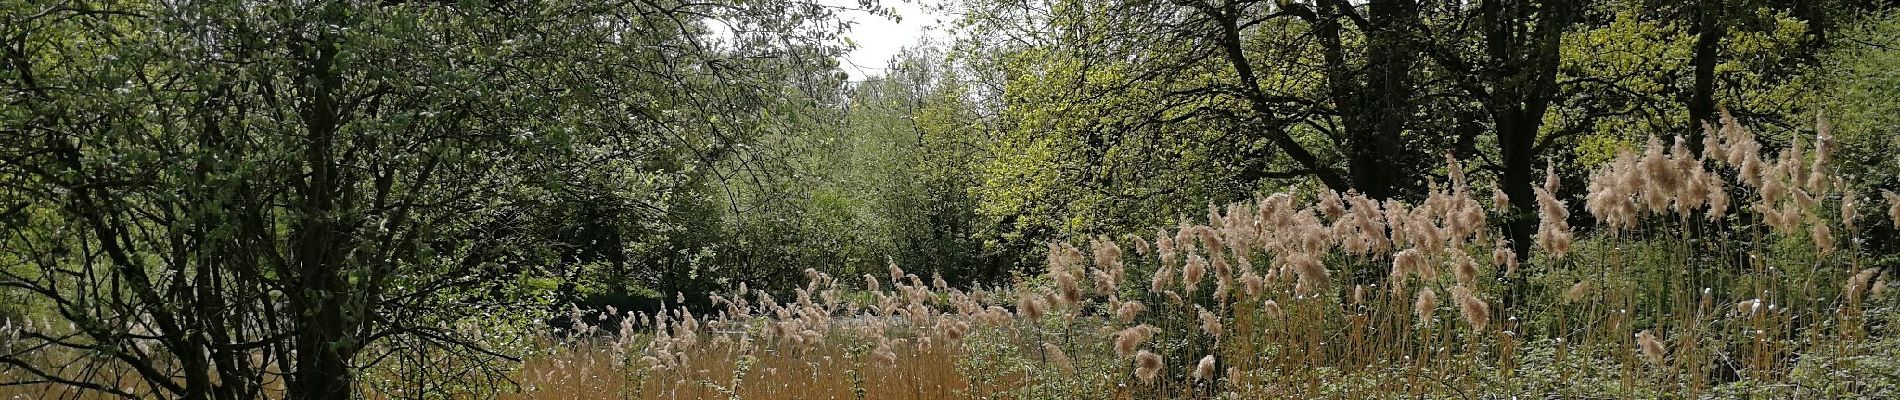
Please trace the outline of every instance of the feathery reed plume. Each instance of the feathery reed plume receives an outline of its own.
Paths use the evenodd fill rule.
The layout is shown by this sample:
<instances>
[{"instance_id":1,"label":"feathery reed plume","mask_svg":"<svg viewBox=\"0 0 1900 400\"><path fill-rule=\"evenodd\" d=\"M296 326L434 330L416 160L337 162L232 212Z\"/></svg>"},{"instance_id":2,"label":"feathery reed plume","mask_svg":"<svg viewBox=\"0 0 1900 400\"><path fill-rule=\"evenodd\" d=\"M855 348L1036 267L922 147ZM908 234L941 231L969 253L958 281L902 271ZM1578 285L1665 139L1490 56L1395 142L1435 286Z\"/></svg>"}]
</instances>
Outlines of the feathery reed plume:
<instances>
[{"instance_id":1,"label":"feathery reed plume","mask_svg":"<svg viewBox=\"0 0 1900 400\"><path fill-rule=\"evenodd\" d=\"M1157 266L1158 267L1152 277L1150 290L1156 292L1164 291L1168 289L1169 285L1173 280L1173 269L1164 263Z\"/></svg>"},{"instance_id":2,"label":"feathery reed plume","mask_svg":"<svg viewBox=\"0 0 1900 400\"><path fill-rule=\"evenodd\" d=\"M1214 259L1210 265L1214 265L1214 284L1216 284L1216 288L1214 288L1214 298L1221 298L1226 301L1227 292L1227 288L1233 288L1233 265L1227 264L1227 258L1218 254L1214 254Z\"/></svg>"},{"instance_id":3,"label":"feathery reed plume","mask_svg":"<svg viewBox=\"0 0 1900 400\"><path fill-rule=\"evenodd\" d=\"M1197 305L1194 307L1196 308L1201 329L1207 334L1218 338L1222 336L1222 325L1221 318L1217 315Z\"/></svg>"},{"instance_id":4,"label":"feathery reed plume","mask_svg":"<svg viewBox=\"0 0 1900 400\"><path fill-rule=\"evenodd\" d=\"M1432 288L1426 287L1420 291L1414 303L1414 309L1420 320L1427 324L1431 323L1433 315L1438 303L1437 295Z\"/></svg>"},{"instance_id":5,"label":"feathery reed plume","mask_svg":"<svg viewBox=\"0 0 1900 400\"><path fill-rule=\"evenodd\" d=\"M1580 281L1574 284L1562 294L1563 299L1566 304L1573 304L1581 300L1585 297L1591 294L1594 288L1590 281Z\"/></svg>"},{"instance_id":6,"label":"feathery reed plume","mask_svg":"<svg viewBox=\"0 0 1900 400\"><path fill-rule=\"evenodd\" d=\"M1155 243L1160 265L1165 268L1173 265L1176 254L1175 243L1174 239L1164 230L1157 230Z\"/></svg>"},{"instance_id":7,"label":"feathery reed plume","mask_svg":"<svg viewBox=\"0 0 1900 400\"><path fill-rule=\"evenodd\" d=\"M1452 269L1456 280L1460 285L1471 285L1478 274L1476 263L1469 255L1463 251L1453 251L1451 254Z\"/></svg>"},{"instance_id":8,"label":"feathery reed plume","mask_svg":"<svg viewBox=\"0 0 1900 400\"><path fill-rule=\"evenodd\" d=\"M1882 272L1879 267L1864 269L1850 278L1846 284L1844 290L1849 304L1857 304L1861 303L1863 291L1869 288L1869 284Z\"/></svg>"},{"instance_id":9,"label":"feathery reed plume","mask_svg":"<svg viewBox=\"0 0 1900 400\"><path fill-rule=\"evenodd\" d=\"M1778 163L1762 172L1761 185L1760 184L1761 199L1764 204L1774 205L1780 202L1789 193L1789 189L1783 182L1783 177L1789 173L1788 164Z\"/></svg>"},{"instance_id":10,"label":"feathery reed plume","mask_svg":"<svg viewBox=\"0 0 1900 400\"><path fill-rule=\"evenodd\" d=\"M878 344L871 353L874 359L880 363L886 365L895 365L897 358L894 348L894 343L891 339L887 338L880 338Z\"/></svg>"},{"instance_id":11,"label":"feathery reed plume","mask_svg":"<svg viewBox=\"0 0 1900 400\"><path fill-rule=\"evenodd\" d=\"M1138 346L1150 339L1157 329L1151 326L1145 324L1123 329L1112 334L1113 338L1113 347L1118 357L1127 357L1131 356Z\"/></svg>"},{"instance_id":12,"label":"feathery reed plume","mask_svg":"<svg viewBox=\"0 0 1900 400\"><path fill-rule=\"evenodd\" d=\"M1320 190L1318 206L1321 212L1330 219L1336 220L1345 215L1346 209L1341 197L1337 192L1330 190Z\"/></svg>"},{"instance_id":13,"label":"feathery reed plume","mask_svg":"<svg viewBox=\"0 0 1900 400\"><path fill-rule=\"evenodd\" d=\"M1900 195L1892 191L1883 190L1882 193L1883 197L1889 205L1888 213L1893 222L1894 226L1900 226Z\"/></svg>"},{"instance_id":14,"label":"feathery reed plume","mask_svg":"<svg viewBox=\"0 0 1900 400\"><path fill-rule=\"evenodd\" d=\"M1193 293L1205 276L1207 264L1205 259L1198 255L1190 255L1188 261L1183 270L1183 284L1185 292L1191 294Z\"/></svg>"},{"instance_id":15,"label":"feathery reed plume","mask_svg":"<svg viewBox=\"0 0 1900 400\"><path fill-rule=\"evenodd\" d=\"M1284 314L1279 304L1273 300L1265 300L1262 305L1263 310L1270 316L1276 319L1280 319L1284 318Z\"/></svg>"},{"instance_id":16,"label":"feathery reed plume","mask_svg":"<svg viewBox=\"0 0 1900 400\"><path fill-rule=\"evenodd\" d=\"M1401 282L1409 274L1418 273L1424 266L1424 256L1421 251L1416 248L1409 248L1396 253L1393 257L1393 266L1390 274L1393 282Z\"/></svg>"},{"instance_id":17,"label":"feathery reed plume","mask_svg":"<svg viewBox=\"0 0 1900 400\"><path fill-rule=\"evenodd\" d=\"M1121 304L1116 311L1115 315L1117 319L1123 322L1131 321L1141 313L1145 311L1147 307L1138 301L1128 301Z\"/></svg>"},{"instance_id":18,"label":"feathery reed plume","mask_svg":"<svg viewBox=\"0 0 1900 400\"><path fill-rule=\"evenodd\" d=\"M1051 271L1056 282L1058 291L1054 297L1058 306L1064 309L1072 309L1082 299L1082 293L1079 284L1074 275L1067 273L1053 273L1056 271Z\"/></svg>"},{"instance_id":19,"label":"feathery reed plume","mask_svg":"<svg viewBox=\"0 0 1900 400\"><path fill-rule=\"evenodd\" d=\"M1137 255L1142 256L1146 256L1151 253L1150 243L1141 236L1134 234L1128 234L1127 236L1134 245Z\"/></svg>"},{"instance_id":20,"label":"feathery reed plume","mask_svg":"<svg viewBox=\"0 0 1900 400\"><path fill-rule=\"evenodd\" d=\"M1859 197L1850 191L1843 196L1840 208L1840 220L1850 236L1853 236L1858 230L1858 223L1862 216L1859 212L1858 207Z\"/></svg>"},{"instance_id":21,"label":"feathery reed plume","mask_svg":"<svg viewBox=\"0 0 1900 400\"><path fill-rule=\"evenodd\" d=\"M1142 350L1137 353L1134 360L1135 370L1135 374L1144 384L1152 384L1154 380L1165 364L1161 356L1146 350Z\"/></svg>"},{"instance_id":22,"label":"feathery reed plume","mask_svg":"<svg viewBox=\"0 0 1900 400\"><path fill-rule=\"evenodd\" d=\"M1540 218L1536 240L1538 245L1550 253L1553 258L1561 258L1570 250L1572 237L1567 220L1569 214L1563 201L1556 199L1553 189L1557 188L1557 180L1554 169L1554 163L1547 163L1545 185L1535 190Z\"/></svg>"},{"instance_id":23,"label":"feathery reed plume","mask_svg":"<svg viewBox=\"0 0 1900 400\"><path fill-rule=\"evenodd\" d=\"M1835 249L1836 244L1829 224L1828 222L1817 218L1811 227L1811 236L1816 250L1819 255L1824 256L1830 255Z\"/></svg>"},{"instance_id":24,"label":"feathery reed plume","mask_svg":"<svg viewBox=\"0 0 1900 400\"><path fill-rule=\"evenodd\" d=\"M1249 298L1258 298L1264 291L1267 280L1250 270L1245 270L1239 280L1247 297Z\"/></svg>"},{"instance_id":25,"label":"feathery reed plume","mask_svg":"<svg viewBox=\"0 0 1900 400\"><path fill-rule=\"evenodd\" d=\"M969 326L967 323L959 322L940 322L939 327L939 331L943 333L944 337L948 340L955 342L962 340L968 332ZM940 320L943 321L950 321L948 320Z\"/></svg>"},{"instance_id":26,"label":"feathery reed plume","mask_svg":"<svg viewBox=\"0 0 1900 400\"><path fill-rule=\"evenodd\" d=\"M1715 125L1705 121L1702 125L1704 132L1702 150L1704 158L1718 160L1726 154L1726 144L1723 136Z\"/></svg>"},{"instance_id":27,"label":"feathery reed plume","mask_svg":"<svg viewBox=\"0 0 1900 400\"><path fill-rule=\"evenodd\" d=\"M1660 365L1664 361L1665 349L1661 342L1648 330L1643 330L1635 335L1644 356L1651 364Z\"/></svg>"},{"instance_id":28,"label":"feathery reed plume","mask_svg":"<svg viewBox=\"0 0 1900 400\"><path fill-rule=\"evenodd\" d=\"M1049 361L1066 373L1071 374L1075 374L1075 368L1070 358L1060 347L1048 342L1042 342L1042 348Z\"/></svg>"},{"instance_id":29,"label":"feathery reed plume","mask_svg":"<svg viewBox=\"0 0 1900 400\"><path fill-rule=\"evenodd\" d=\"M1299 278L1299 287L1307 289L1320 289L1330 286L1331 282L1325 267L1318 259L1310 255L1299 253L1289 255L1287 262L1293 269Z\"/></svg>"},{"instance_id":30,"label":"feathery reed plume","mask_svg":"<svg viewBox=\"0 0 1900 400\"><path fill-rule=\"evenodd\" d=\"M1096 294L1101 295L1109 295L1116 292L1119 279L1115 278L1111 273L1098 269L1092 269L1093 287Z\"/></svg>"},{"instance_id":31,"label":"feathery reed plume","mask_svg":"<svg viewBox=\"0 0 1900 400\"><path fill-rule=\"evenodd\" d=\"M1776 164L1785 168L1785 175L1791 188L1801 185L1806 179L1810 172L1802 162L1805 156L1807 142L1797 135L1789 148L1781 154Z\"/></svg>"},{"instance_id":32,"label":"feathery reed plume","mask_svg":"<svg viewBox=\"0 0 1900 400\"><path fill-rule=\"evenodd\" d=\"M1883 275L1872 286L1872 288L1869 292L1870 298L1883 298L1888 290L1889 282Z\"/></svg>"},{"instance_id":33,"label":"feathery reed plume","mask_svg":"<svg viewBox=\"0 0 1900 400\"><path fill-rule=\"evenodd\" d=\"M1458 304L1462 316L1474 331L1483 331L1490 318L1490 311L1488 305L1476 296L1464 286L1453 286L1451 291L1455 300Z\"/></svg>"},{"instance_id":34,"label":"feathery reed plume","mask_svg":"<svg viewBox=\"0 0 1900 400\"><path fill-rule=\"evenodd\" d=\"M1105 236L1100 236L1091 243L1090 247L1097 267L1103 269L1113 272L1122 268L1122 263L1123 251L1117 242L1110 238ZM1116 273L1117 278L1119 279L1119 273Z\"/></svg>"},{"instance_id":35,"label":"feathery reed plume","mask_svg":"<svg viewBox=\"0 0 1900 400\"><path fill-rule=\"evenodd\" d=\"M1820 192L1826 189L1832 180L1832 175L1828 173L1828 168L1832 163L1833 152L1837 145L1835 138L1831 133L1831 127L1824 115L1817 115L1817 119L1814 155L1808 178L1804 183L1807 190L1811 192Z\"/></svg>"},{"instance_id":36,"label":"feathery reed plume","mask_svg":"<svg viewBox=\"0 0 1900 400\"><path fill-rule=\"evenodd\" d=\"M1676 195L1677 199L1675 206L1676 211L1685 215L1690 214L1693 210L1702 206L1708 202L1711 188L1710 181L1720 179L1704 169L1700 163L1696 162L1686 166L1689 172L1686 180ZM1693 159L1685 157L1685 161Z\"/></svg>"},{"instance_id":37,"label":"feathery reed plume","mask_svg":"<svg viewBox=\"0 0 1900 400\"><path fill-rule=\"evenodd\" d=\"M1043 296L1032 295L1020 296L1018 300L1022 303L1019 304L1017 313L1030 320L1037 320L1041 318L1046 311L1048 306L1043 299Z\"/></svg>"},{"instance_id":38,"label":"feathery reed plume","mask_svg":"<svg viewBox=\"0 0 1900 400\"><path fill-rule=\"evenodd\" d=\"M1726 217L1732 200L1729 196L1723 179L1717 176L1710 175L1704 182L1707 187L1707 203L1709 207L1707 211L1707 220L1713 222L1718 221Z\"/></svg>"},{"instance_id":39,"label":"feathery reed plume","mask_svg":"<svg viewBox=\"0 0 1900 400\"><path fill-rule=\"evenodd\" d=\"M1503 191L1500 187L1494 187L1492 191L1492 207L1496 210L1501 212L1507 210L1510 205L1509 195Z\"/></svg>"},{"instance_id":40,"label":"feathery reed plume","mask_svg":"<svg viewBox=\"0 0 1900 400\"><path fill-rule=\"evenodd\" d=\"M1735 309L1736 314L1744 316L1753 314L1761 310L1764 304L1764 302L1760 299L1752 299L1736 302Z\"/></svg>"},{"instance_id":41,"label":"feathery reed plume","mask_svg":"<svg viewBox=\"0 0 1900 400\"><path fill-rule=\"evenodd\" d=\"M1722 155L1727 163L1731 165L1737 165L1745 154L1752 154L1756 151L1746 148L1748 144L1754 143L1754 139L1744 126L1737 121L1725 108L1721 113L1719 129L1724 143L1723 149L1726 153Z\"/></svg>"},{"instance_id":42,"label":"feathery reed plume","mask_svg":"<svg viewBox=\"0 0 1900 400\"><path fill-rule=\"evenodd\" d=\"M1193 373L1193 378L1198 381L1212 378L1215 368L1215 357L1211 354L1203 357L1198 363Z\"/></svg>"},{"instance_id":43,"label":"feathery reed plume","mask_svg":"<svg viewBox=\"0 0 1900 400\"><path fill-rule=\"evenodd\" d=\"M1506 276L1516 276L1520 265L1517 254L1508 241L1504 239L1498 239L1494 245L1494 249L1492 253L1493 260L1493 264L1504 267Z\"/></svg>"},{"instance_id":44,"label":"feathery reed plume","mask_svg":"<svg viewBox=\"0 0 1900 400\"><path fill-rule=\"evenodd\" d=\"M1635 205L1630 198L1635 186L1625 178L1637 175L1626 172L1634 169L1634 160L1627 150L1623 150L1610 164L1592 174L1587 186L1585 209L1605 225L1613 229L1625 229L1633 226Z\"/></svg>"}]
</instances>

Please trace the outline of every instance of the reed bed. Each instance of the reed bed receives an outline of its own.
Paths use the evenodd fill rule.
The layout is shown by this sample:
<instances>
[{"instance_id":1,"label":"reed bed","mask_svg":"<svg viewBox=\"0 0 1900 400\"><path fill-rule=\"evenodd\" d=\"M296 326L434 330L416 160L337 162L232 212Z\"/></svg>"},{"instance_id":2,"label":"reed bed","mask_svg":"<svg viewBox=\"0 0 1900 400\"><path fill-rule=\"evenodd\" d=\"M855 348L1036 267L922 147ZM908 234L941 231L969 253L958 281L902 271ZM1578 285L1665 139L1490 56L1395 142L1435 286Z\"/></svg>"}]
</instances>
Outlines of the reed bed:
<instances>
[{"instance_id":1,"label":"reed bed","mask_svg":"<svg viewBox=\"0 0 1900 400\"><path fill-rule=\"evenodd\" d=\"M657 314L625 313L616 335L580 336L556 347L566 350L529 361L520 373L524 398L640 398L927 399L950 398L1472 398L1895 397L1900 385L1889 278L1860 247L1872 201L1830 169L1834 143L1824 125L1812 141L1797 139L1779 152L1767 152L1754 135L1730 121L1692 153L1686 143L1651 138L1642 149L1630 149L1590 176L1581 208L1558 199L1566 185L1553 172L1536 190L1537 210L1508 210L1509 199L1494 189L1484 201L1454 159L1422 204L1374 200L1352 193L1276 193L1211 209L1205 219L1154 232L1050 244L1045 272L998 288L958 288L890 267L887 275L841 278L807 270L809 283L786 302L744 287L709 296L719 313L701 317L676 307ZM1542 218L1532 246L1514 246L1488 222L1516 212L1536 212ZM1581 236L1570 227L1573 212L1587 212L1598 228ZM1900 196L1884 191L1885 215L1900 226Z\"/></svg>"},{"instance_id":2,"label":"reed bed","mask_svg":"<svg viewBox=\"0 0 1900 400\"><path fill-rule=\"evenodd\" d=\"M1045 271L1000 287L959 287L891 265L885 273L842 278L807 269L807 285L779 296L743 285L708 295L712 310L683 308L685 293L657 313L572 309L562 332L540 338L504 384L452 390L449 386L364 393L371 398L499 397L513 399L898 399L1425 398L1900 398L1900 338L1893 322L1899 302L1889 291L1891 255L1866 255L1860 237L1883 217L1900 227L1900 195L1862 193L1830 168L1834 143L1823 124L1818 136L1770 153L1753 134L1730 121L1692 153L1686 144L1652 138L1641 149L1630 149L1590 175L1581 207L1559 200L1567 185L1553 173L1536 189L1536 210L1508 210L1509 198L1469 182L1455 159L1421 204L1375 200L1351 192L1277 193L1209 209L1207 217L1143 235L1103 236L1049 245ZM1516 247L1490 221L1532 211L1542 218L1532 244ZM13 386L7 398L64 398L56 392ZM1585 212L1597 228L1582 234L1569 225Z\"/></svg>"}]
</instances>

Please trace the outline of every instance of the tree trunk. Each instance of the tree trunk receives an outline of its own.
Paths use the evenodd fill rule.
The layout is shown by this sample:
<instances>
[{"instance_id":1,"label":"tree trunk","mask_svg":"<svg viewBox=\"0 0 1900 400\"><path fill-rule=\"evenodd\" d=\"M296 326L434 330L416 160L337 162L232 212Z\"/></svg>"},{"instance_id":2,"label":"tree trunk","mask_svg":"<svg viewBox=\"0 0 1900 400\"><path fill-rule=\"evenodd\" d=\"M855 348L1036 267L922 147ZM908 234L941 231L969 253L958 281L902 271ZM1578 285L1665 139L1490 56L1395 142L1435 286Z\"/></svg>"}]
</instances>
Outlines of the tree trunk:
<instances>
[{"instance_id":1,"label":"tree trunk","mask_svg":"<svg viewBox=\"0 0 1900 400\"><path fill-rule=\"evenodd\" d=\"M1720 0L1697 0L1694 8L1696 16L1695 27L1697 39L1694 45L1693 61L1694 67L1694 82L1688 107L1689 117L1689 125L1685 139L1687 145L1696 153L1700 154L1704 123L1715 123L1713 94L1714 88L1714 75L1720 39L1724 29L1720 24L1718 16L1722 6Z\"/></svg>"},{"instance_id":2,"label":"tree trunk","mask_svg":"<svg viewBox=\"0 0 1900 400\"><path fill-rule=\"evenodd\" d=\"M1533 239L1538 223L1538 216L1535 211L1535 194L1533 189L1536 182L1533 150L1538 130L1541 126L1541 114L1535 117L1528 115L1521 110L1507 110L1493 115L1503 171L1498 184L1510 200L1510 210L1504 218L1506 235L1512 243L1513 249L1521 259L1528 259L1532 249Z\"/></svg>"},{"instance_id":3,"label":"tree trunk","mask_svg":"<svg viewBox=\"0 0 1900 400\"><path fill-rule=\"evenodd\" d=\"M1369 3L1370 13L1365 64L1363 68L1355 68L1347 59L1340 35L1340 14L1351 5L1343 1L1333 0L1321 4L1314 29L1322 50L1330 101L1339 113L1347 138L1343 146L1351 188L1373 199L1387 199L1404 194L1408 182L1403 181L1415 172L1406 162L1403 136L1411 118L1412 70L1418 55L1404 34L1417 21L1418 5L1415 0L1383 0Z\"/></svg>"},{"instance_id":4,"label":"tree trunk","mask_svg":"<svg viewBox=\"0 0 1900 400\"><path fill-rule=\"evenodd\" d=\"M1372 125L1360 129L1361 135L1355 138L1355 159L1363 165L1355 166L1356 186L1372 197L1382 199L1404 194L1411 185L1405 180L1416 172L1405 158L1404 134L1412 117L1413 80L1411 75L1419 55L1405 35L1418 20L1419 6L1417 0L1386 0L1370 3L1371 22L1374 27L1369 41L1367 83L1360 92L1358 112Z\"/></svg>"},{"instance_id":5,"label":"tree trunk","mask_svg":"<svg viewBox=\"0 0 1900 400\"><path fill-rule=\"evenodd\" d=\"M353 334L362 317L348 311L356 294L343 273L346 268L353 234L343 221L348 208L346 170L335 157L343 111L339 99L343 81L334 64L339 48L336 35L323 29L310 44L293 44L293 51L305 55L308 61L299 71L298 110L305 129L303 162L309 173L293 186L300 198L296 204L291 247L296 277L288 290L289 304L299 322L294 325L295 370L289 378L288 398L298 400L338 400L351 398L352 374L349 364L360 344ZM343 2L332 2L325 8L322 18L312 24L320 27L343 18Z\"/></svg>"}]
</instances>

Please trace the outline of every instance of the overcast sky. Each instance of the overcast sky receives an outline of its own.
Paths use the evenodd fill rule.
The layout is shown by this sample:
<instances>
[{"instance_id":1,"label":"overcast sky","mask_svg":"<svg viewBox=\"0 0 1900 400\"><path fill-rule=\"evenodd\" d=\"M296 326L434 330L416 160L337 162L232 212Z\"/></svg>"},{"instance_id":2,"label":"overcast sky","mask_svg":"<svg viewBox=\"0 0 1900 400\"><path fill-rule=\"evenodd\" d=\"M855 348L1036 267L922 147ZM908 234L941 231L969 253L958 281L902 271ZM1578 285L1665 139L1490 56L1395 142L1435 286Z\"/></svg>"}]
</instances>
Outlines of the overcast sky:
<instances>
[{"instance_id":1,"label":"overcast sky","mask_svg":"<svg viewBox=\"0 0 1900 400\"><path fill-rule=\"evenodd\" d=\"M844 12L840 17L857 23L847 36L859 46L843 60L842 70L850 74L852 80L861 80L868 76L882 75L888 60L904 47L919 43L931 28L948 24L948 18L928 13L914 0L883 0L880 6L893 9L903 18L895 22L888 18L880 16L873 16L863 12ZM824 2L847 7L857 7L857 0L824 0Z\"/></svg>"}]
</instances>

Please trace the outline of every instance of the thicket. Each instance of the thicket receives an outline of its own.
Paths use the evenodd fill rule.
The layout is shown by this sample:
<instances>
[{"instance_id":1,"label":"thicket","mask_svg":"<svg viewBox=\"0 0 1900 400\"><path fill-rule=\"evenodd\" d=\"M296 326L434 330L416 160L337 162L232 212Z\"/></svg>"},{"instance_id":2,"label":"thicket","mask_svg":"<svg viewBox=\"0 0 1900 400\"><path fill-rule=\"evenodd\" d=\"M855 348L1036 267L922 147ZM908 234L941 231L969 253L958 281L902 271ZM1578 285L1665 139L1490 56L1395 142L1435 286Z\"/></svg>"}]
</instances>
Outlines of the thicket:
<instances>
[{"instance_id":1,"label":"thicket","mask_svg":"<svg viewBox=\"0 0 1900 400\"><path fill-rule=\"evenodd\" d=\"M629 313L612 338L576 339L524 369L525 397L558 397L589 393L623 393L632 398L712 397L845 398L1475 398L1509 397L1624 398L1770 397L1883 398L1900 395L1894 319L1900 300L1890 289L1892 277L1870 263L1860 237L1878 217L1900 225L1900 194L1855 192L1832 165L1838 145L1824 124L1816 138L1768 152L1753 134L1730 121L1697 152L1653 138L1592 173L1581 205L1554 198L1564 183L1551 173L1535 192L1543 221L1527 264L1488 222L1509 199L1474 188L1454 159L1424 202L1377 201L1355 193L1277 193L1209 210L1207 219L1154 233L1049 245L1045 273L1004 287L961 289L900 270L848 280L808 270L809 283L785 301L743 286L710 297L722 309L710 316L676 308L655 314ZM1574 210L1602 221L1603 229L1580 235L1564 222ZM604 329L577 323L575 330Z\"/></svg>"},{"instance_id":2,"label":"thicket","mask_svg":"<svg viewBox=\"0 0 1900 400\"><path fill-rule=\"evenodd\" d=\"M1882 2L1679 0L1527 1L944 1L952 31L899 55L879 76L850 76L835 60L850 47L841 14L882 9L796 0L729 2L417 1L188 2L0 0L0 334L0 393L206 398L486 395L501 392L550 397L671 395L929 397L1185 396L1226 391L1270 396L1519 395L1582 387L1564 395L1890 395L1892 301L1873 295L1900 265L1900 230L1881 216L1900 187L1897 19ZM1107 338L1141 339L1119 350Z\"/></svg>"}]
</instances>

